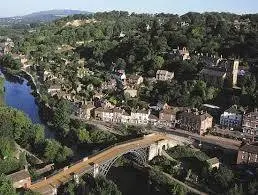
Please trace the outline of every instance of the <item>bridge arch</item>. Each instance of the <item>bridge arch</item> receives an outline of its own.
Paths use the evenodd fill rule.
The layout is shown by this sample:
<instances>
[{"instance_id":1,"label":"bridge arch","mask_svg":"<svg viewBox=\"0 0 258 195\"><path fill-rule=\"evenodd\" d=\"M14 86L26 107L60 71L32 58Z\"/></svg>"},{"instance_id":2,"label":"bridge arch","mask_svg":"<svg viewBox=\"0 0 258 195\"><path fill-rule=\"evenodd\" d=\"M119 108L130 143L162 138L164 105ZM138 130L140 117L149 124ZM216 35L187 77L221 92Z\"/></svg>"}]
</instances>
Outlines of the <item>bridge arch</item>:
<instances>
[{"instance_id":1,"label":"bridge arch","mask_svg":"<svg viewBox=\"0 0 258 195\"><path fill-rule=\"evenodd\" d=\"M131 154L134 160L138 163L142 165L146 164L148 160L148 148L138 148L140 149L136 149L130 150L121 154L120 154L113 158L101 164L96 167L94 167L93 173L94 177L98 175L101 175L106 176L110 169L117 160L121 157L127 154Z\"/></svg>"}]
</instances>

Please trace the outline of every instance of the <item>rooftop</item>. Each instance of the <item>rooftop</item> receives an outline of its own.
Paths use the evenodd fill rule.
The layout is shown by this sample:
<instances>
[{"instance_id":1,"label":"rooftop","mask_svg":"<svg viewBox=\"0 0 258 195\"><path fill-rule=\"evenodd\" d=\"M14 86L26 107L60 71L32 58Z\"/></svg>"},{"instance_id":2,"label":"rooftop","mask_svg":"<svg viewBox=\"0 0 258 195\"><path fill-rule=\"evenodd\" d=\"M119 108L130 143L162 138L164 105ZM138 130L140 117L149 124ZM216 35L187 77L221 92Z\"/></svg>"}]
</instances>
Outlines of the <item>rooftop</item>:
<instances>
[{"instance_id":1,"label":"rooftop","mask_svg":"<svg viewBox=\"0 0 258 195\"><path fill-rule=\"evenodd\" d=\"M208 159L206 162L211 165L213 165L219 163L219 159L217 157L213 157L215 158Z\"/></svg>"},{"instance_id":2,"label":"rooftop","mask_svg":"<svg viewBox=\"0 0 258 195\"><path fill-rule=\"evenodd\" d=\"M24 170L19 171L12 174L6 176L13 182L17 182L24 179L30 178L30 175L28 171L24 169Z\"/></svg>"},{"instance_id":3,"label":"rooftop","mask_svg":"<svg viewBox=\"0 0 258 195\"><path fill-rule=\"evenodd\" d=\"M179 112L179 116L182 116L190 118L195 118L196 120L200 120L202 121L206 119L207 118L212 118L212 116L206 112L194 111L184 111L180 113Z\"/></svg>"},{"instance_id":4,"label":"rooftop","mask_svg":"<svg viewBox=\"0 0 258 195\"><path fill-rule=\"evenodd\" d=\"M241 108L238 108L237 105L234 105L232 106L226 110L225 111L225 112L239 114L243 114L244 112L245 111Z\"/></svg>"},{"instance_id":5,"label":"rooftop","mask_svg":"<svg viewBox=\"0 0 258 195\"><path fill-rule=\"evenodd\" d=\"M242 151L243 151L254 154L258 154L258 142L253 142L255 143L247 144L246 144L240 147L239 150Z\"/></svg>"},{"instance_id":6,"label":"rooftop","mask_svg":"<svg viewBox=\"0 0 258 195\"><path fill-rule=\"evenodd\" d=\"M157 70L157 73L155 74L164 74L173 73L166 70Z\"/></svg>"},{"instance_id":7,"label":"rooftop","mask_svg":"<svg viewBox=\"0 0 258 195\"><path fill-rule=\"evenodd\" d=\"M218 70L207 68L203 69L202 69L200 73L200 74L204 74L218 77L222 77L227 73L223 70L219 70L218 68Z\"/></svg>"}]
</instances>

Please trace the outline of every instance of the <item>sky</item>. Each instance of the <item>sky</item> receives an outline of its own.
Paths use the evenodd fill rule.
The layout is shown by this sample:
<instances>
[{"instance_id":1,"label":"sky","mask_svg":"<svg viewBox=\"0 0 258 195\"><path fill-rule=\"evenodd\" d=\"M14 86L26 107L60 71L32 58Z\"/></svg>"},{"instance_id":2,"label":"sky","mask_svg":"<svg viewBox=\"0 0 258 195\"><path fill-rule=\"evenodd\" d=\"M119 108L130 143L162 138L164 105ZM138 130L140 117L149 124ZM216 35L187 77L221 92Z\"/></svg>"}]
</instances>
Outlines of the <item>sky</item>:
<instances>
[{"instance_id":1,"label":"sky","mask_svg":"<svg viewBox=\"0 0 258 195\"><path fill-rule=\"evenodd\" d=\"M56 9L72 9L88 11L94 12L101 11L121 10L126 11L140 13L155 13L162 12L166 13L183 14L190 11L199 12L211 11L226 12L231 12L243 14L244 13L258 13L258 0L1 0L0 9L0 16L2 17L23 15L35 12Z\"/></svg>"}]
</instances>

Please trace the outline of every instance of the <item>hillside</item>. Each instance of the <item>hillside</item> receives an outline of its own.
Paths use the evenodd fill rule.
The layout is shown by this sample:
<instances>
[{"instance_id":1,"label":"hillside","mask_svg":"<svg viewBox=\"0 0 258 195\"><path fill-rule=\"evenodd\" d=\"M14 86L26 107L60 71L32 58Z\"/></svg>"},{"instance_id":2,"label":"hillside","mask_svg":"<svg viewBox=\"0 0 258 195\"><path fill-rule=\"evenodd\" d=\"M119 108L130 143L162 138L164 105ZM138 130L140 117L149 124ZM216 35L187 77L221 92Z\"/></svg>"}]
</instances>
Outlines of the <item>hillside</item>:
<instances>
[{"instance_id":1,"label":"hillside","mask_svg":"<svg viewBox=\"0 0 258 195\"><path fill-rule=\"evenodd\" d=\"M5 26L10 26L20 24L20 25L24 24L37 23L43 23L50 22L54 20L61 19L59 18L66 17L71 15L82 14L89 14L89 12L76 10L48 10L50 11L45 11L37 12L30 14L22 16L8 17L4 18L0 18L0 25Z\"/></svg>"}]
</instances>

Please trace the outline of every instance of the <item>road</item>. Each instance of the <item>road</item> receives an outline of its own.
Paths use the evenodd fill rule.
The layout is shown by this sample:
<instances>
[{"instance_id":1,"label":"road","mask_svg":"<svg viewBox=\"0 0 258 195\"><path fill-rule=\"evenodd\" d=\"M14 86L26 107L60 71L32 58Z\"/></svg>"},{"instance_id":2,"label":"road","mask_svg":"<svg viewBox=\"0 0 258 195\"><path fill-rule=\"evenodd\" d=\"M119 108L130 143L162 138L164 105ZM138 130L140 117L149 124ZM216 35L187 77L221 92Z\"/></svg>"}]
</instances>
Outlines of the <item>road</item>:
<instances>
[{"instance_id":1,"label":"road","mask_svg":"<svg viewBox=\"0 0 258 195\"><path fill-rule=\"evenodd\" d=\"M128 141L118 145L113 146L97 154L84 159L75 164L70 166L71 167L66 167L54 175L44 180L37 182L29 187L32 191L38 192L42 194L47 194L48 190L51 188L55 188L67 182L72 179L75 174L78 175L90 170L93 169L93 164L101 164L106 161L120 155L124 154L133 149L136 149L140 147L146 147L158 141L166 139L170 139L164 134L152 134L143 137Z\"/></svg>"},{"instance_id":2,"label":"road","mask_svg":"<svg viewBox=\"0 0 258 195\"><path fill-rule=\"evenodd\" d=\"M161 128L156 128L151 132L158 132L156 131L163 132L164 132L168 134L175 135L192 139L196 140L200 142L206 143L219 146L226 149L237 150L238 150L241 144L241 141L215 136L210 135L202 136L198 135L200 134L195 134L191 132L182 130L180 129Z\"/></svg>"},{"instance_id":3,"label":"road","mask_svg":"<svg viewBox=\"0 0 258 195\"><path fill-rule=\"evenodd\" d=\"M199 134L195 134L191 132L182 130L182 129L162 128L157 127L153 126L151 130L146 129L146 132L156 133L157 132L163 132L169 134L173 137L173 136L177 136L176 140L177 139L182 140L182 142L188 142L188 144L192 144L189 142L189 138L193 140L194 141L195 140L201 142L219 146L226 149L234 150L238 150L241 144L241 141L211 135L201 136ZM108 124L102 122L92 121L92 125L95 125L101 129L121 136L121 132L119 132L115 131L113 127L111 126L106 125Z\"/></svg>"}]
</instances>

